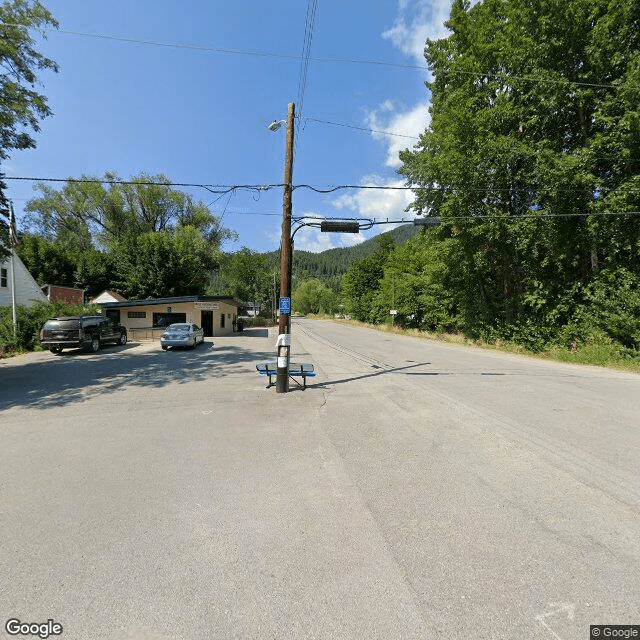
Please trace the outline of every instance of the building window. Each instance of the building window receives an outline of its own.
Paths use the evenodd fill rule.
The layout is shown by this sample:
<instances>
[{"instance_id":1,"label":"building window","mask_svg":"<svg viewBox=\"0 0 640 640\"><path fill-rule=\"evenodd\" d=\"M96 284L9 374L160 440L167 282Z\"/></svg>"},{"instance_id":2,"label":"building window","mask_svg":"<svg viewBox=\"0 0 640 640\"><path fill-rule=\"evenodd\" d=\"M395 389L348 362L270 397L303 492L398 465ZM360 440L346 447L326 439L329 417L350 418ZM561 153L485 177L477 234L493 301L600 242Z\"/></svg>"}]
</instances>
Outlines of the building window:
<instances>
[{"instance_id":1,"label":"building window","mask_svg":"<svg viewBox=\"0 0 640 640\"><path fill-rule=\"evenodd\" d=\"M153 327L165 327L171 324L176 323L186 323L186 313L157 313L153 312Z\"/></svg>"},{"instance_id":2,"label":"building window","mask_svg":"<svg viewBox=\"0 0 640 640\"><path fill-rule=\"evenodd\" d=\"M221 328L225 328L225 314L221 314L220 319L220 324Z\"/></svg>"},{"instance_id":3,"label":"building window","mask_svg":"<svg viewBox=\"0 0 640 640\"><path fill-rule=\"evenodd\" d=\"M0 287L5 288L7 287L7 269L1 267L0 272Z\"/></svg>"},{"instance_id":4,"label":"building window","mask_svg":"<svg viewBox=\"0 0 640 640\"><path fill-rule=\"evenodd\" d=\"M146 318L146 312L142 311L127 311L127 316L129 319L134 318Z\"/></svg>"}]
</instances>

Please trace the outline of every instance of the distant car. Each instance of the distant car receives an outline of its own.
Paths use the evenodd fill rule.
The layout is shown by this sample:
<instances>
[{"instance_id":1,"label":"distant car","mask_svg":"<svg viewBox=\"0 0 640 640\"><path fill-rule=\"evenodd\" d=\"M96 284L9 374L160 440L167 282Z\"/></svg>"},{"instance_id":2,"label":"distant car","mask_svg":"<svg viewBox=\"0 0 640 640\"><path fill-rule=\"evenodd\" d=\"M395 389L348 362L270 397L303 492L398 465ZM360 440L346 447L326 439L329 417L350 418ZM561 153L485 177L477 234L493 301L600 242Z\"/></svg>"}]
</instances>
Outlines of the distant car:
<instances>
[{"instance_id":1,"label":"distant car","mask_svg":"<svg viewBox=\"0 0 640 640\"><path fill-rule=\"evenodd\" d=\"M199 343L204 342L204 330L195 324L189 323L175 323L168 326L165 330L160 339L162 349L166 350L170 347L187 347L194 348Z\"/></svg>"},{"instance_id":2,"label":"distant car","mask_svg":"<svg viewBox=\"0 0 640 640\"><path fill-rule=\"evenodd\" d=\"M64 348L84 348L96 353L103 344L109 343L123 345L127 344L127 332L125 327L113 323L110 319L103 316L72 316L48 319L40 331L40 341L43 348L48 349L55 354L60 354Z\"/></svg>"}]
</instances>

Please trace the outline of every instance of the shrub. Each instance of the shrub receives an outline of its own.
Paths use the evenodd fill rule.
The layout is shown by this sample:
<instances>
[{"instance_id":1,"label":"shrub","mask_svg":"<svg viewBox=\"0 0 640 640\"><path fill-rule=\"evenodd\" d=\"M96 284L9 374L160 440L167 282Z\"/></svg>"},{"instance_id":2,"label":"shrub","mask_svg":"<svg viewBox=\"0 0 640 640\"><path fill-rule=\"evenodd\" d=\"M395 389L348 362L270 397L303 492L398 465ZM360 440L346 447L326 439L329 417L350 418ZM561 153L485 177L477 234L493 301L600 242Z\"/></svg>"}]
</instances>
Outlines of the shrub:
<instances>
[{"instance_id":1,"label":"shrub","mask_svg":"<svg viewBox=\"0 0 640 640\"><path fill-rule=\"evenodd\" d=\"M558 343L563 346L568 347L595 341L599 343L610 340L628 349L640 349L640 280L637 275L625 269L614 270L604 270L585 288L583 301L575 310L570 320L559 332Z\"/></svg>"}]
</instances>

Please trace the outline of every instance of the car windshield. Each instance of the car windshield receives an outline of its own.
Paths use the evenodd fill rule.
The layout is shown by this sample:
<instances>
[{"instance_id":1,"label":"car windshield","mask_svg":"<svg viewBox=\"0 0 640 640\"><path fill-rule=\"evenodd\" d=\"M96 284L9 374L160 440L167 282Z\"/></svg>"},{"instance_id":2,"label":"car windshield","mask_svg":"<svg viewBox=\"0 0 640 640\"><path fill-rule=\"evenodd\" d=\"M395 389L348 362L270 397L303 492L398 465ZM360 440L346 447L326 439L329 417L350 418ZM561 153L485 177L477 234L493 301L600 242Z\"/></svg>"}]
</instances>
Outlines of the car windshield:
<instances>
[{"instance_id":1,"label":"car windshield","mask_svg":"<svg viewBox=\"0 0 640 640\"><path fill-rule=\"evenodd\" d=\"M167 327L167 331L183 332L187 332L191 329L191 325L189 324L172 324Z\"/></svg>"}]
</instances>

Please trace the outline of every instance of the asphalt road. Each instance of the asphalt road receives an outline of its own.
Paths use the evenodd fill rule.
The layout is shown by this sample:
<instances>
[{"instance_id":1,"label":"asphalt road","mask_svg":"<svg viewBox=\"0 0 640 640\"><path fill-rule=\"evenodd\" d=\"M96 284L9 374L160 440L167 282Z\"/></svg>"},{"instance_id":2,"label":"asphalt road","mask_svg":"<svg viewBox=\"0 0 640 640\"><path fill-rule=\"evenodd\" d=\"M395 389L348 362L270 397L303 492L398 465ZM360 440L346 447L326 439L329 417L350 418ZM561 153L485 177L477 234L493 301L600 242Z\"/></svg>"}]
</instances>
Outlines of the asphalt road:
<instances>
[{"instance_id":1,"label":"asphalt road","mask_svg":"<svg viewBox=\"0 0 640 640\"><path fill-rule=\"evenodd\" d=\"M193 351L161 351L157 343L105 348L101 353L28 354L0 363L0 637L12 637L4 629L6 619L63 625L62 640L292 639L493 639L587 640L590 624L640 624L640 376L536 360L345 327L328 321L294 320L293 361L314 363L318 374L305 389L278 395L255 370L255 363L274 357L275 331L253 330L208 342Z\"/></svg>"}]
</instances>

